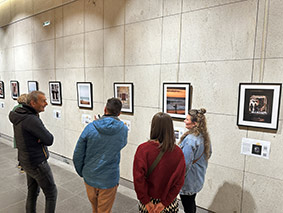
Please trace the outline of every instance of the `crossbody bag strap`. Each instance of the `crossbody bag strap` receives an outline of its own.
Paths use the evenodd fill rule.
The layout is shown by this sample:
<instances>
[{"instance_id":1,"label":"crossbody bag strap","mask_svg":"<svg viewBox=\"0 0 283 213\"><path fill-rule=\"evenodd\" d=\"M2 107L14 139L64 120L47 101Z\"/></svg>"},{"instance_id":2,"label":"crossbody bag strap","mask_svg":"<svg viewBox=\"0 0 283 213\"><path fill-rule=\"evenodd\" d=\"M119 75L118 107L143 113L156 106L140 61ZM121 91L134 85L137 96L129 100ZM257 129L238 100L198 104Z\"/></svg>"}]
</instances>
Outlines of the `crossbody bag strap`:
<instances>
[{"instance_id":1,"label":"crossbody bag strap","mask_svg":"<svg viewBox=\"0 0 283 213\"><path fill-rule=\"evenodd\" d=\"M194 164L199 160L201 160L199 159L203 156L204 152L205 151L203 151L200 157L194 160L192 164Z\"/></svg>"},{"instance_id":2,"label":"crossbody bag strap","mask_svg":"<svg viewBox=\"0 0 283 213\"><path fill-rule=\"evenodd\" d=\"M147 179L157 165L161 159L164 154L163 150L162 152L161 150L158 155L148 170L146 176Z\"/></svg>"}]
</instances>

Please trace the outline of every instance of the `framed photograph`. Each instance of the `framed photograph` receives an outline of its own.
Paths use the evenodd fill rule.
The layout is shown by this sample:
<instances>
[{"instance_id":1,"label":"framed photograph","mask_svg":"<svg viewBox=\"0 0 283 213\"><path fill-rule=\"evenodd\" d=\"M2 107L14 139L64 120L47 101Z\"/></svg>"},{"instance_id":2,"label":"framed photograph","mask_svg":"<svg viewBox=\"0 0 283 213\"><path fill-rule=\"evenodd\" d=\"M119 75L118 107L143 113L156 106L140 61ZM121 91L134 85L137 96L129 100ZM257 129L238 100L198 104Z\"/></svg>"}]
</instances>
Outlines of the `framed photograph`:
<instances>
[{"instance_id":1,"label":"framed photograph","mask_svg":"<svg viewBox=\"0 0 283 213\"><path fill-rule=\"evenodd\" d=\"M190 107L190 83L163 83L163 112L168 114L173 118L181 119L185 119L187 114L188 114Z\"/></svg>"},{"instance_id":2,"label":"framed photograph","mask_svg":"<svg viewBox=\"0 0 283 213\"><path fill-rule=\"evenodd\" d=\"M84 108L91 109L93 108L92 91L92 83L90 82L77 82L77 96L78 104L79 108Z\"/></svg>"},{"instance_id":3,"label":"framed photograph","mask_svg":"<svg viewBox=\"0 0 283 213\"><path fill-rule=\"evenodd\" d=\"M19 82L17 81L12 80L11 82L10 80L11 92L12 97L15 101L20 95L19 88Z\"/></svg>"},{"instance_id":4,"label":"framed photograph","mask_svg":"<svg viewBox=\"0 0 283 213\"><path fill-rule=\"evenodd\" d=\"M0 98L3 99L5 98L5 93L4 86L4 82L2 81L0 81Z\"/></svg>"},{"instance_id":5,"label":"framed photograph","mask_svg":"<svg viewBox=\"0 0 283 213\"><path fill-rule=\"evenodd\" d=\"M50 103L53 105L62 105L62 99L61 86L61 82L57 81L50 81L49 84L50 99Z\"/></svg>"},{"instance_id":6,"label":"framed photograph","mask_svg":"<svg viewBox=\"0 0 283 213\"><path fill-rule=\"evenodd\" d=\"M282 83L276 84L254 83L239 83L238 109L237 120L237 125L240 126L253 127L260 128L277 130L278 126L281 94Z\"/></svg>"},{"instance_id":7,"label":"framed photograph","mask_svg":"<svg viewBox=\"0 0 283 213\"><path fill-rule=\"evenodd\" d=\"M36 81L28 81L28 93L32 92L33 91L37 91L38 89L38 82Z\"/></svg>"},{"instance_id":8,"label":"framed photograph","mask_svg":"<svg viewBox=\"0 0 283 213\"><path fill-rule=\"evenodd\" d=\"M134 103L133 94L133 83L114 83L114 97L120 99L122 103L122 107L121 112L132 113L134 112L133 101Z\"/></svg>"}]
</instances>

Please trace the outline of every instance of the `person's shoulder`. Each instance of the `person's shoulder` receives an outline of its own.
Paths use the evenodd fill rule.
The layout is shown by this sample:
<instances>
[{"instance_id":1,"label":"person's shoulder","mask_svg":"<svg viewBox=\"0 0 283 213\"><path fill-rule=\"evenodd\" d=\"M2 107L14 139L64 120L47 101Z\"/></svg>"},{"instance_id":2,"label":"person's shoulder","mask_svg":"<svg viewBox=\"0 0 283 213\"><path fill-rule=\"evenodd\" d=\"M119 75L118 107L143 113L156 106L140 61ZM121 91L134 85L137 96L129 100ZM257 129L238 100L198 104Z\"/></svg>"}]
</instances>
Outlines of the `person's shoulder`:
<instances>
[{"instance_id":1,"label":"person's shoulder","mask_svg":"<svg viewBox=\"0 0 283 213\"><path fill-rule=\"evenodd\" d=\"M189 146L193 147L197 146L197 145L199 142L198 136L195 136L194 134L190 134L186 136L182 143L182 146Z\"/></svg>"},{"instance_id":2,"label":"person's shoulder","mask_svg":"<svg viewBox=\"0 0 283 213\"><path fill-rule=\"evenodd\" d=\"M194 142L198 140L199 138L200 137L193 134L189 134L185 137L184 141L188 143L189 142Z\"/></svg>"},{"instance_id":3,"label":"person's shoulder","mask_svg":"<svg viewBox=\"0 0 283 213\"><path fill-rule=\"evenodd\" d=\"M153 147L151 143L148 141L141 143L138 147L137 149L140 150L148 149Z\"/></svg>"},{"instance_id":4,"label":"person's shoulder","mask_svg":"<svg viewBox=\"0 0 283 213\"><path fill-rule=\"evenodd\" d=\"M143 158L149 151L153 150L150 143L147 141L148 142L144 142L139 145L136 150L136 156L139 156Z\"/></svg>"},{"instance_id":5,"label":"person's shoulder","mask_svg":"<svg viewBox=\"0 0 283 213\"><path fill-rule=\"evenodd\" d=\"M173 151L174 152L178 154L183 154L183 152L181 148L177 145L175 145L175 147Z\"/></svg>"}]
</instances>

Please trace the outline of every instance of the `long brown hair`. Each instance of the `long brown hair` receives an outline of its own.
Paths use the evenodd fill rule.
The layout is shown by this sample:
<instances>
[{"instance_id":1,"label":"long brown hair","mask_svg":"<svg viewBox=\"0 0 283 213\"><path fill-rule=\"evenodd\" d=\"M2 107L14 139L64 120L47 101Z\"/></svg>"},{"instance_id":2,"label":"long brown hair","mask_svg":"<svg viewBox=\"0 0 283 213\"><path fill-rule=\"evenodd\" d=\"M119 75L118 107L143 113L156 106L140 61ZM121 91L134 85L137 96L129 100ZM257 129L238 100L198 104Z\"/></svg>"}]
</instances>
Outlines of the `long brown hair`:
<instances>
[{"instance_id":1,"label":"long brown hair","mask_svg":"<svg viewBox=\"0 0 283 213\"><path fill-rule=\"evenodd\" d=\"M191 122L195 122L196 125L191 129L184 133L181 138L179 144L184 140L187 135L192 134L196 136L202 135L204 139L204 153L207 161L210 157L210 149L211 143L209 135L207 131L206 118L204 114L206 113L206 109L202 108L199 110L193 109L189 111L190 119L191 117Z\"/></svg>"},{"instance_id":2,"label":"long brown hair","mask_svg":"<svg viewBox=\"0 0 283 213\"><path fill-rule=\"evenodd\" d=\"M175 145L175 140L173 124L172 119L168 114L162 112L158 112L160 113L155 114L152 120L151 126L150 139L159 141L161 150L165 152L167 151L171 151L174 149Z\"/></svg>"}]
</instances>

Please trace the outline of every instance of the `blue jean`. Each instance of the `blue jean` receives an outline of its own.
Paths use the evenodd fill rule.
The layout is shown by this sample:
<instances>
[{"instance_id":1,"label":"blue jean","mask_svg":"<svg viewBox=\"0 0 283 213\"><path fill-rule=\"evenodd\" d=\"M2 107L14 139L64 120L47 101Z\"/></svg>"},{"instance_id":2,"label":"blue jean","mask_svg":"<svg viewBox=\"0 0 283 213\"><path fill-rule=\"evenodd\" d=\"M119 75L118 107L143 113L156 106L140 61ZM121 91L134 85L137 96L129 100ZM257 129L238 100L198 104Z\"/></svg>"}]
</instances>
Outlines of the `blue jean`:
<instances>
[{"instance_id":1,"label":"blue jean","mask_svg":"<svg viewBox=\"0 0 283 213\"><path fill-rule=\"evenodd\" d=\"M29 213L35 213L36 211L36 202L41 188L45 196L45 213L54 213L55 211L57 195L57 189L56 187L51 169L47 161L43 161L43 162L35 167L25 166L23 166L24 169L26 173L27 181L28 193L26 203L26 212Z\"/></svg>"}]
</instances>

